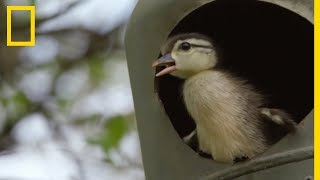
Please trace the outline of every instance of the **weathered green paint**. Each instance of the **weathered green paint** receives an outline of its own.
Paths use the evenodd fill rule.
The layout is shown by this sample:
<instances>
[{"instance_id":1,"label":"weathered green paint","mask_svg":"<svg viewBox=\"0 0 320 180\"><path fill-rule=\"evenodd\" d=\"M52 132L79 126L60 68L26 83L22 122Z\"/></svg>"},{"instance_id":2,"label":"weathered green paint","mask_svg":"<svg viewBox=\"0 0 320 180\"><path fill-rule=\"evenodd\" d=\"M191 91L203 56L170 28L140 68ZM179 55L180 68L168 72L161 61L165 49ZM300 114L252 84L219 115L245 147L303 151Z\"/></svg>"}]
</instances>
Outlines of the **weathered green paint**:
<instances>
[{"instance_id":1,"label":"weathered green paint","mask_svg":"<svg viewBox=\"0 0 320 180\"><path fill-rule=\"evenodd\" d=\"M140 0L133 14L127 30L126 41L127 56L135 107L144 165L146 178L150 180L163 180L198 179L202 178L206 179L215 172L230 167L230 165L222 164L206 159L200 157L186 145L182 141L178 136L165 113L154 91L154 70L150 64L157 58L159 51L159 45L163 43L172 29L182 18L193 10L206 3L211 2L210 0ZM239 180L256 179L260 180L279 179L302 180L306 176L313 174L313 170L312 159L285 165L258 172L238 178ZM313 112L311 112L300 127L297 134L287 136L261 156L262 157L299 148L313 146ZM313 0L268 0L268 1L291 10L313 22Z\"/></svg>"}]
</instances>

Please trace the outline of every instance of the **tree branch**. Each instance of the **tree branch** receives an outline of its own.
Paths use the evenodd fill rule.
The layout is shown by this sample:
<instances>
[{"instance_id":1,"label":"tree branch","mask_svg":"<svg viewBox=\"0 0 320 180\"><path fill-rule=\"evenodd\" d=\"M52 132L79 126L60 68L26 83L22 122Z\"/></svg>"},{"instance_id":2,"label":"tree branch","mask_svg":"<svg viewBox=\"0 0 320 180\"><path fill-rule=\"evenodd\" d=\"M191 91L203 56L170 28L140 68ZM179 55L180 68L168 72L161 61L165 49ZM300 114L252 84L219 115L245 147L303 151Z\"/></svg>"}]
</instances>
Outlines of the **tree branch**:
<instances>
[{"instance_id":1,"label":"tree branch","mask_svg":"<svg viewBox=\"0 0 320 180\"><path fill-rule=\"evenodd\" d=\"M84 1L82 0L77 0L79 1L75 1L66 6L64 9L62 9L54 14L48 17L42 18L38 18L36 23L38 24L42 24L41 23L55 18L65 14L66 13L74 8L82 2Z\"/></svg>"}]
</instances>

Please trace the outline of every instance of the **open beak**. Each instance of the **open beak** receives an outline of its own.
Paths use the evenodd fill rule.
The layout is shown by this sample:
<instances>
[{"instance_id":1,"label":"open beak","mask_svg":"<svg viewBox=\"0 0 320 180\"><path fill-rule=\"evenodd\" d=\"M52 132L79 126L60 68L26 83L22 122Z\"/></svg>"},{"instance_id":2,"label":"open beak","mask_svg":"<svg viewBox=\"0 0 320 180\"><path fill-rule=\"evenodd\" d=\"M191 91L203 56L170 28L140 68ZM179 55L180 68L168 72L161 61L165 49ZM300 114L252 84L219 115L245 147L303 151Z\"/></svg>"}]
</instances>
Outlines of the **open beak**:
<instances>
[{"instance_id":1,"label":"open beak","mask_svg":"<svg viewBox=\"0 0 320 180\"><path fill-rule=\"evenodd\" d=\"M165 55L164 55L157 60L152 64L152 67L157 67L164 66L165 68L155 75L158 77L163 75L168 74L175 71L176 70L176 66L175 61L172 57L170 53Z\"/></svg>"}]
</instances>

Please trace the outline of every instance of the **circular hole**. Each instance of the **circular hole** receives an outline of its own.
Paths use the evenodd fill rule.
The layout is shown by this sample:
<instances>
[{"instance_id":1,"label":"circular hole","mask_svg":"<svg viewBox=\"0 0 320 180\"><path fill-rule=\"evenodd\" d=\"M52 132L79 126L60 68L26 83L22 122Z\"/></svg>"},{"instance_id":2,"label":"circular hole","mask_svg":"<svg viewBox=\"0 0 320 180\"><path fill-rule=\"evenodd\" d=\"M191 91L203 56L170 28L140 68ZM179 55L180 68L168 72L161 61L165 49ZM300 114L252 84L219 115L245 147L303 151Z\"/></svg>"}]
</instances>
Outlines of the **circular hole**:
<instances>
[{"instance_id":1,"label":"circular hole","mask_svg":"<svg viewBox=\"0 0 320 180\"><path fill-rule=\"evenodd\" d=\"M309 176L311 175L307 176L303 179L306 180L313 180L313 176Z\"/></svg>"},{"instance_id":2,"label":"circular hole","mask_svg":"<svg viewBox=\"0 0 320 180\"><path fill-rule=\"evenodd\" d=\"M259 1L230 1L218 0L204 5L190 13L178 23L169 36L173 36L178 34L195 32L207 35L214 40L219 49L219 55L223 59L222 66L229 71L238 76L246 80L260 92L267 97L268 107L283 109L291 115L298 124L313 108L313 24L299 15L289 10L273 4ZM185 107L181 92L182 85L184 80L168 75L156 78L155 84L155 88L174 127L181 137L185 137L195 129L195 124ZM280 137L286 134L279 134Z\"/></svg>"}]
</instances>

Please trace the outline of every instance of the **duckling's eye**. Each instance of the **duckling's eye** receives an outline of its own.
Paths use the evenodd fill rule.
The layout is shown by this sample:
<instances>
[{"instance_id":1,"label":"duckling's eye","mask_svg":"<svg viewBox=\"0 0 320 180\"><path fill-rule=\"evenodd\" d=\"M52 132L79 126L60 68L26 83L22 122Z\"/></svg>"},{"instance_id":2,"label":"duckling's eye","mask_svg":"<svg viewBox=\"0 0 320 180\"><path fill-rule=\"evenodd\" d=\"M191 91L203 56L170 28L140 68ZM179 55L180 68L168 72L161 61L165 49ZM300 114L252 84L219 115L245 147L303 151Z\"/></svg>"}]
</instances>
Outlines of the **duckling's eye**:
<instances>
[{"instance_id":1,"label":"duckling's eye","mask_svg":"<svg viewBox=\"0 0 320 180\"><path fill-rule=\"evenodd\" d=\"M184 51L187 51L191 49L191 47L192 47L190 43L186 42L184 42L179 46L179 50L180 49Z\"/></svg>"}]
</instances>

